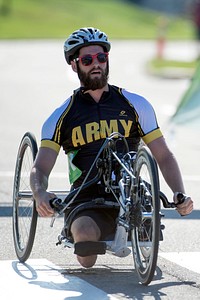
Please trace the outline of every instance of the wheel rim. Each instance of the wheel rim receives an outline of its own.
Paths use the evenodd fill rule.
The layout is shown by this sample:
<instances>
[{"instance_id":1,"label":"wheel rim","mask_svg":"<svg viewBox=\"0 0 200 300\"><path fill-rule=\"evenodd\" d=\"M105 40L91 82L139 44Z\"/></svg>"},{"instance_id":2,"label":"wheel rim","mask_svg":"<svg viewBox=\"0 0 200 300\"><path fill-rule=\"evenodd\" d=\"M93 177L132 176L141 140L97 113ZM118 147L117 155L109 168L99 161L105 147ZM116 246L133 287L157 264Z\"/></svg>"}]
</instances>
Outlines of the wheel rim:
<instances>
[{"instance_id":1,"label":"wheel rim","mask_svg":"<svg viewBox=\"0 0 200 300\"><path fill-rule=\"evenodd\" d=\"M132 246L135 265L136 270L142 283L147 284L151 281L155 271L157 261L157 257L159 241L159 230L160 226L159 213L159 199L158 197L159 185L155 177L157 175L155 167L154 162L146 151L142 150L140 153L136 162L136 174L138 186L137 200L141 201L142 209L142 220L140 226L134 227L131 233Z\"/></svg>"},{"instance_id":2,"label":"wheel rim","mask_svg":"<svg viewBox=\"0 0 200 300\"><path fill-rule=\"evenodd\" d=\"M33 140L31 140L29 136L25 136L22 141L20 145L16 166L14 182L13 199L13 231L14 241L16 253L20 261L25 261L28 257L32 248L33 240L34 238L37 220L37 213L35 207L35 203L33 199L29 181L30 173L37 150L36 145L33 144Z\"/></svg>"}]
</instances>

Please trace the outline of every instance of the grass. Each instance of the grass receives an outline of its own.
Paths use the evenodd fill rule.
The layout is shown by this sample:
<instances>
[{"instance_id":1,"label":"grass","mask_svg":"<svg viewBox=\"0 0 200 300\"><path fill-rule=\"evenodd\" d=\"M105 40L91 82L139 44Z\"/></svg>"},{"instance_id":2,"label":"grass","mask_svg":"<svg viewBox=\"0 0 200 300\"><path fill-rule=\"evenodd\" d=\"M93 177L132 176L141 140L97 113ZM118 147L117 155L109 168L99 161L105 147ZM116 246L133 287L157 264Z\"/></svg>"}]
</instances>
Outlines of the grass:
<instances>
[{"instance_id":1,"label":"grass","mask_svg":"<svg viewBox=\"0 0 200 300\"><path fill-rule=\"evenodd\" d=\"M187 68L191 69L192 68L196 68L198 62L196 61L179 61L163 59L158 59L156 58L151 61L152 68L153 67L157 69L166 68L183 68L183 69Z\"/></svg>"},{"instance_id":2,"label":"grass","mask_svg":"<svg viewBox=\"0 0 200 300\"><path fill-rule=\"evenodd\" d=\"M186 61L181 61L164 59L162 59L155 58L148 62L147 66L147 70L152 74L158 76L169 78L177 78L192 77L194 74L199 62L198 60Z\"/></svg>"},{"instance_id":3,"label":"grass","mask_svg":"<svg viewBox=\"0 0 200 300\"><path fill-rule=\"evenodd\" d=\"M16 39L39 38L64 38L77 28L88 26L98 27L107 33L111 39L155 39L157 34L158 18L160 14L142 9L126 1L114 0L25 0L0 0L0 9L3 2L7 3L8 7L1 10L0 19L0 39ZM191 23L187 20L179 18L170 18L167 34L168 39L189 39L193 38L193 29Z\"/></svg>"}]
</instances>

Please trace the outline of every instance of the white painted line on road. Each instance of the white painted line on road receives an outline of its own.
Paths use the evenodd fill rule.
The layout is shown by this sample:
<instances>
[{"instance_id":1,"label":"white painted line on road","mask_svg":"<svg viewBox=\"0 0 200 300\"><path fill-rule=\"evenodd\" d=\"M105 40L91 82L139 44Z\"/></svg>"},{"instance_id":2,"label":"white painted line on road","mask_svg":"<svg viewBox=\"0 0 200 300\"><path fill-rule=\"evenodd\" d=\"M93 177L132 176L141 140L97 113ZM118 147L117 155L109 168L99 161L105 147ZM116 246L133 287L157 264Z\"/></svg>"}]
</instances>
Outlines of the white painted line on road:
<instances>
[{"instance_id":1,"label":"white painted line on road","mask_svg":"<svg viewBox=\"0 0 200 300\"><path fill-rule=\"evenodd\" d=\"M183 180L186 181L200 181L200 175L183 175ZM52 172L51 174L51 178L66 178L68 175L68 173L62 172ZM12 171L0 171L0 177L12 177L14 176L14 172Z\"/></svg>"},{"instance_id":2,"label":"white painted line on road","mask_svg":"<svg viewBox=\"0 0 200 300\"><path fill-rule=\"evenodd\" d=\"M183 175L183 180L186 181L200 181L200 176L198 175Z\"/></svg>"},{"instance_id":3,"label":"white painted line on road","mask_svg":"<svg viewBox=\"0 0 200 300\"><path fill-rule=\"evenodd\" d=\"M172 252L166 253L162 252L158 255L185 268L192 271L200 274L200 252Z\"/></svg>"},{"instance_id":4,"label":"white painted line on road","mask_svg":"<svg viewBox=\"0 0 200 300\"><path fill-rule=\"evenodd\" d=\"M14 176L14 172L10 171L0 171L0 177L13 177Z\"/></svg>"},{"instance_id":5,"label":"white painted line on road","mask_svg":"<svg viewBox=\"0 0 200 300\"><path fill-rule=\"evenodd\" d=\"M66 173L62 172L52 172L51 174L51 178L67 178L68 174L66 171ZM14 177L14 172L10 171L0 171L0 177Z\"/></svg>"},{"instance_id":6,"label":"white painted line on road","mask_svg":"<svg viewBox=\"0 0 200 300\"><path fill-rule=\"evenodd\" d=\"M198 175L182 175L183 179L183 181L188 181L193 182L191 181L195 182L193 181L198 182L200 181L200 176Z\"/></svg>"},{"instance_id":7,"label":"white painted line on road","mask_svg":"<svg viewBox=\"0 0 200 300\"><path fill-rule=\"evenodd\" d=\"M37 259L39 260L30 259L24 264L17 261L0 261L1 278L0 283L0 297L4 300L14 299L19 300L33 300L38 299L59 300L76 298L86 300L117 300L114 297L95 287L83 280L71 275L62 275L59 271L59 267L44 259Z\"/></svg>"}]
</instances>

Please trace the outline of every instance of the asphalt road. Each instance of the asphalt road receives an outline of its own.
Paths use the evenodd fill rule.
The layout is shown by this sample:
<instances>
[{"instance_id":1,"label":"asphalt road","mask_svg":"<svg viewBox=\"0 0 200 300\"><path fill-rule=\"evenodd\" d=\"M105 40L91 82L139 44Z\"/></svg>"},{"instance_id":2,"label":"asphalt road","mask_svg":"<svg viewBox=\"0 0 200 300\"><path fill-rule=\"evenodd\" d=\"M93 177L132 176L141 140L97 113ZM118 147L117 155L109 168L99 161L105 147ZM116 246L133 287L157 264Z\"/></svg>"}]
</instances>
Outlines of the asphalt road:
<instances>
[{"instance_id":1,"label":"asphalt road","mask_svg":"<svg viewBox=\"0 0 200 300\"><path fill-rule=\"evenodd\" d=\"M185 260L190 262L192 257L197 257L195 262L200 271L199 238L200 201L199 190L200 176L199 171L200 167L199 154L200 145L199 138L199 127L198 123L177 127L173 126L169 120L182 96L190 84L190 79L186 78L176 79L157 78L147 73L146 64L155 54L156 50L154 42L148 41L139 42L127 41L113 41L110 59L110 83L121 86L140 94L147 98L153 105L157 113L158 120L169 144L176 156L181 168L187 192L192 195L195 202L195 211L189 216L181 219L175 211L165 210L165 217L163 221L166 227L164 234L164 240L161 244L157 272L155 279L150 286L145 288L138 284L131 256L121 259L107 255L99 257L96 267L88 271L82 270L76 261L71 249L64 249L55 245L59 233L62 227L62 218L57 219L52 230L49 225L51 220L39 218L36 236L31 258L44 258L64 268L65 273L76 276L112 295L119 299L200 299L200 274L188 267L181 266L177 259L166 258L166 254L180 253L189 254ZM47 41L0 41L0 134L1 138L0 159L0 260L16 260L12 237L12 195L13 175L18 146L23 135L27 130L35 134L39 145L40 135L40 129L43 122L53 109L64 101L78 85L76 77L65 63L62 50L63 41L57 40ZM193 59L195 55L195 46L190 42L168 43L165 56L177 59ZM65 176L67 165L64 154L61 154L51 178L50 189L64 189L69 187L67 176ZM171 193L161 178L161 188L170 199Z\"/></svg>"}]
</instances>

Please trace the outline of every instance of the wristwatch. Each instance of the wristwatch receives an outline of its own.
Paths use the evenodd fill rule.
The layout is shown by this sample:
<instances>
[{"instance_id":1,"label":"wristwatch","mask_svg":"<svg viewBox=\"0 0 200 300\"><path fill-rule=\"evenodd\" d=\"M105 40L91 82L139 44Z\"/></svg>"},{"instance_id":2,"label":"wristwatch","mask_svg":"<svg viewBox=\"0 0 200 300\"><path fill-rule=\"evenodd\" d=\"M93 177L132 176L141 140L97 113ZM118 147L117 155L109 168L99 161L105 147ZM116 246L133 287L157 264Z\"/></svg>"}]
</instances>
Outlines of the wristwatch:
<instances>
[{"instance_id":1,"label":"wristwatch","mask_svg":"<svg viewBox=\"0 0 200 300\"><path fill-rule=\"evenodd\" d=\"M177 192L176 197L178 203L176 204L181 204L185 201L186 197L186 195L181 192Z\"/></svg>"}]
</instances>

